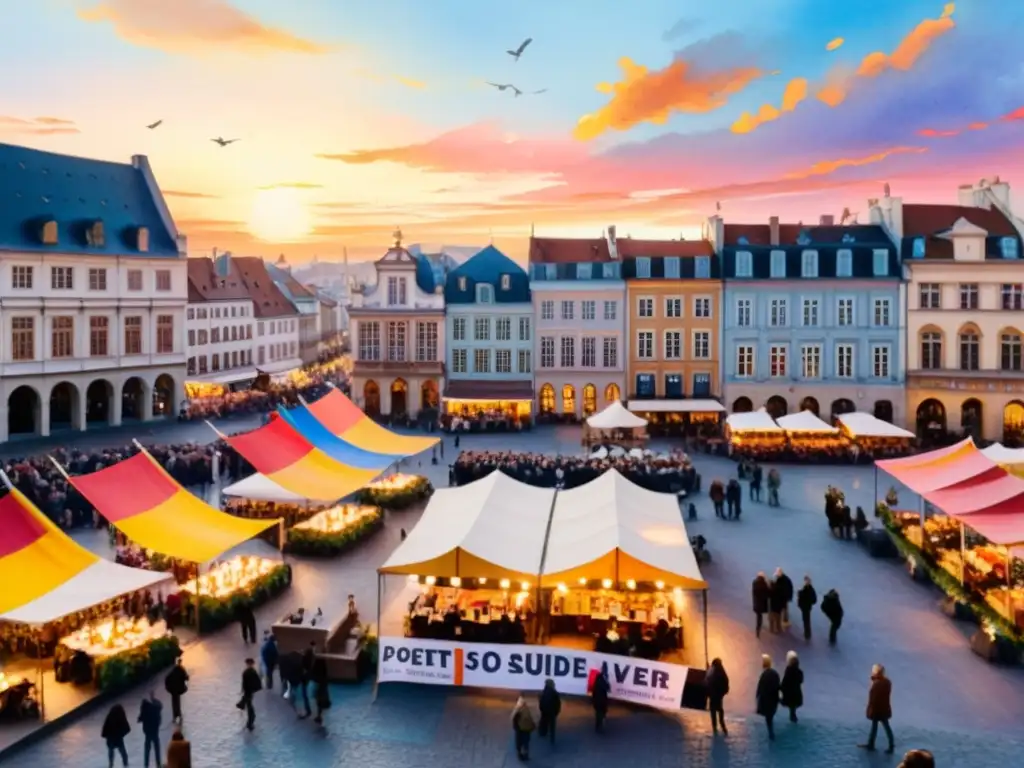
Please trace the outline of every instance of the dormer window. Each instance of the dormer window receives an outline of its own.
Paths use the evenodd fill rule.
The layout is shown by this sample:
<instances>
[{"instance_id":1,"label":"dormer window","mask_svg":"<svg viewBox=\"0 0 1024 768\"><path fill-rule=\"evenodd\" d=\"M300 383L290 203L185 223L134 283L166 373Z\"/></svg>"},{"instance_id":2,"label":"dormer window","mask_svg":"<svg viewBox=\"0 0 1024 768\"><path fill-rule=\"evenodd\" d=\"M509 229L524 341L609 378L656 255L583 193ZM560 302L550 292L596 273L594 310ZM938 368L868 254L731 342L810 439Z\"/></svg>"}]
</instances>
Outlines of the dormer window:
<instances>
[{"instance_id":1,"label":"dormer window","mask_svg":"<svg viewBox=\"0 0 1024 768\"><path fill-rule=\"evenodd\" d=\"M671 279L679 279L681 275L681 262L680 257L666 257L664 260L664 277Z\"/></svg>"},{"instance_id":2,"label":"dormer window","mask_svg":"<svg viewBox=\"0 0 1024 768\"><path fill-rule=\"evenodd\" d=\"M925 254L925 239L922 237L918 237L913 240L912 247L912 258L917 259L924 258Z\"/></svg>"},{"instance_id":3,"label":"dormer window","mask_svg":"<svg viewBox=\"0 0 1024 768\"><path fill-rule=\"evenodd\" d=\"M1001 239L1000 244L1002 255L1004 259L1016 259L1020 258L1019 249L1019 243L1016 237L1005 237Z\"/></svg>"},{"instance_id":4,"label":"dormer window","mask_svg":"<svg viewBox=\"0 0 1024 768\"><path fill-rule=\"evenodd\" d=\"M557 280L557 265L553 263L544 264L545 272L544 276L546 280Z\"/></svg>"},{"instance_id":5,"label":"dormer window","mask_svg":"<svg viewBox=\"0 0 1024 768\"><path fill-rule=\"evenodd\" d=\"M842 243L847 244L855 242L855 237L849 233L845 233L842 238Z\"/></svg>"},{"instance_id":6,"label":"dormer window","mask_svg":"<svg viewBox=\"0 0 1024 768\"><path fill-rule=\"evenodd\" d=\"M56 220L51 220L43 223L40 234L40 238L43 245L56 245L58 241L58 226Z\"/></svg>"},{"instance_id":7,"label":"dormer window","mask_svg":"<svg viewBox=\"0 0 1024 768\"><path fill-rule=\"evenodd\" d=\"M88 246L100 248L104 247L105 243L105 237L103 221L95 221L86 229L86 241Z\"/></svg>"},{"instance_id":8,"label":"dormer window","mask_svg":"<svg viewBox=\"0 0 1024 768\"><path fill-rule=\"evenodd\" d=\"M592 278L593 271L592 269L593 265L588 262L576 264L576 278L579 280L588 280Z\"/></svg>"},{"instance_id":9,"label":"dormer window","mask_svg":"<svg viewBox=\"0 0 1024 768\"><path fill-rule=\"evenodd\" d=\"M478 304L492 304L494 299L493 287L487 284L476 285L476 299Z\"/></svg>"},{"instance_id":10,"label":"dormer window","mask_svg":"<svg viewBox=\"0 0 1024 768\"><path fill-rule=\"evenodd\" d=\"M506 274L501 275L500 284L501 290L505 291L510 290L511 286L511 276Z\"/></svg>"},{"instance_id":11,"label":"dormer window","mask_svg":"<svg viewBox=\"0 0 1024 768\"><path fill-rule=\"evenodd\" d=\"M801 275L805 278L818 278L818 252L815 250L805 250L802 252Z\"/></svg>"},{"instance_id":12,"label":"dormer window","mask_svg":"<svg viewBox=\"0 0 1024 768\"><path fill-rule=\"evenodd\" d=\"M637 257L635 261L636 267L636 278L651 278L651 262L649 257Z\"/></svg>"},{"instance_id":13,"label":"dormer window","mask_svg":"<svg viewBox=\"0 0 1024 768\"><path fill-rule=\"evenodd\" d=\"M752 277L752 253L748 251L736 251L735 256L734 272L736 278L747 278Z\"/></svg>"},{"instance_id":14,"label":"dormer window","mask_svg":"<svg viewBox=\"0 0 1024 768\"><path fill-rule=\"evenodd\" d=\"M465 291L467 288L467 278L463 276L457 277L457 286L459 291Z\"/></svg>"},{"instance_id":15,"label":"dormer window","mask_svg":"<svg viewBox=\"0 0 1024 768\"><path fill-rule=\"evenodd\" d=\"M137 250L144 253L149 251L149 231L147 227L139 227L137 230Z\"/></svg>"},{"instance_id":16,"label":"dormer window","mask_svg":"<svg viewBox=\"0 0 1024 768\"><path fill-rule=\"evenodd\" d=\"M786 278L786 255L785 251L779 250L772 250L770 256L770 278Z\"/></svg>"}]
</instances>

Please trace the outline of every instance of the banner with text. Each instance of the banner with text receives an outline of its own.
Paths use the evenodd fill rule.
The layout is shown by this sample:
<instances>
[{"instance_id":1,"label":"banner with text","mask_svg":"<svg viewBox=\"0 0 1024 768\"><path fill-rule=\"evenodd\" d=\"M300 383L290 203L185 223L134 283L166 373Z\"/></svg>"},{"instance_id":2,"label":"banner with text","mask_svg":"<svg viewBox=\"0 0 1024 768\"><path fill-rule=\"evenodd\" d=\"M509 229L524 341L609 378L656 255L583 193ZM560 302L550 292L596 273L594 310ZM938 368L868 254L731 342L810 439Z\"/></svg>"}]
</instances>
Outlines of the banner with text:
<instances>
[{"instance_id":1,"label":"banner with text","mask_svg":"<svg viewBox=\"0 0 1024 768\"><path fill-rule=\"evenodd\" d=\"M379 643L378 681L506 689L525 691L542 691L546 679L553 679L559 693L571 695L586 695L598 670L604 670L609 683L611 698L666 710L679 710L688 671L686 666L636 658L549 646L482 644L381 636Z\"/></svg>"}]
</instances>

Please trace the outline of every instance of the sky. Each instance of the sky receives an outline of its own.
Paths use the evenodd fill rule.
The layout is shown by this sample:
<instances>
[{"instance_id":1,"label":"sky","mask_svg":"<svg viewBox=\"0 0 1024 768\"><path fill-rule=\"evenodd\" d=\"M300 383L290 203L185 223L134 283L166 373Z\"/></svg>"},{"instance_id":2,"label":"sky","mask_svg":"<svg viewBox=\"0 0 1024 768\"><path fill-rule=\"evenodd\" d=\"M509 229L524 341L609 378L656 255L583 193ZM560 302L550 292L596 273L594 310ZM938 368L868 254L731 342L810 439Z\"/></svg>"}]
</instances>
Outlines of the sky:
<instances>
[{"instance_id":1,"label":"sky","mask_svg":"<svg viewBox=\"0 0 1024 768\"><path fill-rule=\"evenodd\" d=\"M846 210L866 221L868 198L881 196L884 183L906 201L955 203L957 186L997 175L1024 191L1024 2L997 0L866 2L855 0L555 0L497 4L455 0L0 0L0 16L9 30L0 49L0 142L125 162L134 154L147 154L192 256L215 249L292 261L379 258L398 227L407 243L496 246L523 261L531 230L539 236L595 237L614 223L621 237L700 238L702 224L718 210L727 222L810 221ZM509 54L530 38L518 59ZM222 148L213 139L238 140Z\"/></svg>"}]
</instances>

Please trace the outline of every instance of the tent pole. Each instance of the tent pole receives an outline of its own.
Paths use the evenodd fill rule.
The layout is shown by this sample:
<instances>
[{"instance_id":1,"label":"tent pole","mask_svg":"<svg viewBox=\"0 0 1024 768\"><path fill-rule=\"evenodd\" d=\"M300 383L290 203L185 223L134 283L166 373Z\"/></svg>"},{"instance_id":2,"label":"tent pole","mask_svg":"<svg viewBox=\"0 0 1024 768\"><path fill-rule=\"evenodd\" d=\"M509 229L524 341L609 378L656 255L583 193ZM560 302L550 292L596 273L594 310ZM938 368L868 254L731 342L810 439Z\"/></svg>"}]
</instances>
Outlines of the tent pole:
<instances>
[{"instance_id":1,"label":"tent pole","mask_svg":"<svg viewBox=\"0 0 1024 768\"><path fill-rule=\"evenodd\" d=\"M42 658L41 649L38 667L39 681L39 698L40 720L41 723L45 723L46 719L45 712L45 670L43 666L44 659Z\"/></svg>"},{"instance_id":2,"label":"tent pole","mask_svg":"<svg viewBox=\"0 0 1024 768\"><path fill-rule=\"evenodd\" d=\"M283 555L285 547L286 539L285 525L284 518L280 518L278 524L278 528L279 550Z\"/></svg>"},{"instance_id":3,"label":"tent pole","mask_svg":"<svg viewBox=\"0 0 1024 768\"><path fill-rule=\"evenodd\" d=\"M961 521L960 526L960 581L961 585L965 585L965 576L966 562L965 558L966 554L966 547L965 526Z\"/></svg>"},{"instance_id":4,"label":"tent pole","mask_svg":"<svg viewBox=\"0 0 1024 768\"><path fill-rule=\"evenodd\" d=\"M378 571L377 590L377 625L378 647L378 667L380 663L379 654L380 641L382 633L381 624L381 612L384 575ZM374 682L373 694L371 703L375 703L377 699L379 688L379 681L380 675L378 670Z\"/></svg>"},{"instance_id":5,"label":"tent pole","mask_svg":"<svg viewBox=\"0 0 1024 768\"><path fill-rule=\"evenodd\" d=\"M1007 594L1006 601L1007 619L1011 624L1015 623L1012 611L1012 557L1010 548L1007 546L1006 563L1006 574Z\"/></svg>"},{"instance_id":6,"label":"tent pole","mask_svg":"<svg viewBox=\"0 0 1024 768\"><path fill-rule=\"evenodd\" d=\"M705 663L705 668L709 668L709 654L708 631L708 592L706 587L702 592L703 602L703 629L704 641Z\"/></svg>"},{"instance_id":7,"label":"tent pole","mask_svg":"<svg viewBox=\"0 0 1024 768\"><path fill-rule=\"evenodd\" d=\"M924 497L919 495L919 515L922 538L922 546L925 539L926 507Z\"/></svg>"},{"instance_id":8,"label":"tent pole","mask_svg":"<svg viewBox=\"0 0 1024 768\"><path fill-rule=\"evenodd\" d=\"M873 515L876 513L878 504L878 467L876 462L874 465L874 491L871 511Z\"/></svg>"},{"instance_id":9,"label":"tent pole","mask_svg":"<svg viewBox=\"0 0 1024 768\"><path fill-rule=\"evenodd\" d=\"M200 576L201 564L196 561L195 592L195 622L197 639L201 634L200 609L201 600L200 599Z\"/></svg>"}]
</instances>

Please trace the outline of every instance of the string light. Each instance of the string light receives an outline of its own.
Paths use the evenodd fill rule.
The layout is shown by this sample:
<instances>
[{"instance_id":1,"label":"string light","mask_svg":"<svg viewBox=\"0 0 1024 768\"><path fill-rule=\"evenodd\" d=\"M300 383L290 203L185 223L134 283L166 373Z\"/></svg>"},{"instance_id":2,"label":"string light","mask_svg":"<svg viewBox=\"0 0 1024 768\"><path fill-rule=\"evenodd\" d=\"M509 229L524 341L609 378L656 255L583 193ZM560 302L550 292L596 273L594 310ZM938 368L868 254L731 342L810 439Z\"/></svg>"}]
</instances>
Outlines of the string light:
<instances>
[{"instance_id":1,"label":"string light","mask_svg":"<svg viewBox=\"0 0 1024 768\"><path fill-rule=\"evenodd\" d=\"M611 579L604 579L602 582L602 586L606 589L610 589L612 587L613 583Z\"/></svg>"},{"instance_id":2,"label":"string light","mask_svg":"<svg viewBox=\"0 0 1024 768\"><path fill-rule=\"evenodd\" d=\"M408 581L411 583L418 583L419 579L419 576L415 574L410 574L408 577Z\"/></svg>"},{"instance_id":3,"label":"string light","mask_svg":"<svg viewBox=\"0 0 1024 768\"><path fill-rule=\"evenodd\" d=\"M665 586L665 582L660 580L655 582L656 589L660 590L664 590Z\"/></svg>"},{"instance_id":4,"label":"string light","mask_svg":"<svg viewBox=\"0 0 1024 768\"><path fill-rule=\"evenodd\" d=\"M452 587L461 587L461 578L456 576L449 579L449 582Z\"/></svg>"},{"instance_id":5,"label":"string light","mask_svg":"<svg viewBox=\"0 0 1024 768\"><path fill-rule=\"evenodd\" d=\"M627 589L631 590L635 590L636 588L636 581L632 579L628 579L626 583Z\"/></svg>"},{"instance_id":6,"label":"string light","mask_svg":"<svg viewBox=\"0 0 1024 768\"><path fill-rule=\"evenodd\" d=\"M436 577L431 575L427 575L425 580L426 584L430 586L432 586L437 583L436 582Z\"/></svg>"},{"instance_id":7,"label":"string light","mask_svg":"<svg viewBox=\"0 0 1024 768\"><path fill-rule=\"evenodd\" d=\"M521 588L524 590L528 590L530 587L530 583L525 581L521 583Z\"/></svg>"},{"instance_id":8,"label":"string light","mask_svg":"<svg viewBox=\"0 0 1024 768\"><path fill-rule=\"evenodd\" d=\"M568 591L568 587L563 583L559 583L557 586L558 591L562 593L567 593Z\"/></svg>"},{"instance_id":9,"label":"string light","mask_svg":"<svg viewBox=\"0 0 1024 768\"><path fill-rule=\"evenodd\" d=\"M487 581L487 579L482 577L477 579L478 584L481 585L485 585Z\"/></svg>"},{"instance_id":10,"label":"string light","mask_svg":"<svg viewBox=\"0 0 1024 768\"><path fill-rule=\"evenodd\" d=\"M510 580L506 579L502 579L499 583L500 588L504 590L509 589L510 585Z\"/></svg>"},{"instance_id":11,"label":"string light","mask_svg":"<svg viewBox=\"0 0 1024 768\"><path fill-rule=\"evenodd\" d=\"M587 580L585 577L581 577L578 581L581 586L585 586L587 584Z\"/></svg>"}]
</instances>

